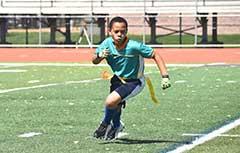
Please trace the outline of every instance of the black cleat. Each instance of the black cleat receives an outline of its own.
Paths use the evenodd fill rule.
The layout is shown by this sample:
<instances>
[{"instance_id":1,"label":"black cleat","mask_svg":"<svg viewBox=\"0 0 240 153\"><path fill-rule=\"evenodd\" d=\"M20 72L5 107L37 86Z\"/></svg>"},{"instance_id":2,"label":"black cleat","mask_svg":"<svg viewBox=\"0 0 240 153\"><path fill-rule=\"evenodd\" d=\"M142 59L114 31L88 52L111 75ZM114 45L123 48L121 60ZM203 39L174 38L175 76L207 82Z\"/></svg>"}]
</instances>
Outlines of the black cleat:
<instances>
[{"instance_id":1,"label":"black cleat","mask_svg":"<svg viewBox=\"0 0 240 153\"><path fill-rule=\"evenodd\" d=\"M101 123L100 125L95 131L93 135L93 137L100 139L105 139L109 130L111 129L111 125L108 125L104 123Z\"/></svg>"},{"instance_id":2,"label":"black cleat","mask_svg":"<svg viewBox=\"0 0 240 153\"><path fill-rule=\"evenodd\" d=\"M125 128L123 123L121 121L120 127L116 128L115 129L112 125L111 128L107 133L105 140L116 140L114 139L118 138L119 131L120 132L122 132L124 128Z\"/></svg>"},{"instance_id":3,"label":"black cleat","mask_svg":"<svg viewBox=\"0 0 240 153\"><path fill-rule=\"evenodd\" d=\"M111 127L111 128L107 134L106 140L112 140L116 139L119 131L118 132L118 128Z\"/></svg>"}]
</instances>

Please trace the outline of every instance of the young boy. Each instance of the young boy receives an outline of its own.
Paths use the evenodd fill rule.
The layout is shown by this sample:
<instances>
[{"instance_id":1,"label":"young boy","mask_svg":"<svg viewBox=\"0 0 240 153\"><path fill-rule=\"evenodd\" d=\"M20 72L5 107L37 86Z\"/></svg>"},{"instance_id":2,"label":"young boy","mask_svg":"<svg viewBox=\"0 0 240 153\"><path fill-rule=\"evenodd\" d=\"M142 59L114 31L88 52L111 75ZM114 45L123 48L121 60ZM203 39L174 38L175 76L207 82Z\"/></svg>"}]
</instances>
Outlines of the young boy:
<instances>
[{"instance_id":1,"label":"young boy","mask_svg":"<svg viewBox=\"0 0 240 153\"><path fill-rule=\"evenodd\" d=\"M107 140L111 140L117 137L118 132L122 130L121 117L121 110L123 104L125 107L125 101L131 97L135 96L142 91L145 84L144 75L144 58L153 58L161 73L162 78L162 88L165 89L171 86L169 80L169 76L164 62L160 55L151 48L142 43L133 40L129 40L127 36L128 27L128 23L124 18L120 17L114 17L110 22L109 28L109 32L111 37L105 39L96 50L96 52L93 57L92 62L95 64L99 64L104 58L113 71L114 75L111 79L110 93L107 97L105 101L105 115L100 125L94 133L94 137Z\"/></svg>"}]
</instances>

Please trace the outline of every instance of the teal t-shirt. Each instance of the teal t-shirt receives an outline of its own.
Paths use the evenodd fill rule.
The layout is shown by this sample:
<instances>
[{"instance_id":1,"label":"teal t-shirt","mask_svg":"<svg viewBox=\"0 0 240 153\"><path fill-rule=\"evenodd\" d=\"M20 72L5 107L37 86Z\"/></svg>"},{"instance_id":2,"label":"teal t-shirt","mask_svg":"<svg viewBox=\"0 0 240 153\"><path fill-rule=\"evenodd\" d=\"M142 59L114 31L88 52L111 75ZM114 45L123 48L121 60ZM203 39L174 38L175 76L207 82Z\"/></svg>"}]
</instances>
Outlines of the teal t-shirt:
<instances>
[{"instance_id":1,"label":"teal t-shirt","mask_svg":"<svg viewBox=\"0 0 240 153\"><path fill-rule=\"evenodd\" d=\"M102 51L107 48L109 49L110 54L106 59L107 62L110 66L114 74L121 77L130 79L134 79L142 77L144 73L144 58L149 58L152 56L153 50L151 47L145 45L145 44L132 40L128 40L127 44L126 45L123 49L118 51L115 46L111 37L109 37L104 40L96 50L96 54Z\"/></svg>"}]
</instances>

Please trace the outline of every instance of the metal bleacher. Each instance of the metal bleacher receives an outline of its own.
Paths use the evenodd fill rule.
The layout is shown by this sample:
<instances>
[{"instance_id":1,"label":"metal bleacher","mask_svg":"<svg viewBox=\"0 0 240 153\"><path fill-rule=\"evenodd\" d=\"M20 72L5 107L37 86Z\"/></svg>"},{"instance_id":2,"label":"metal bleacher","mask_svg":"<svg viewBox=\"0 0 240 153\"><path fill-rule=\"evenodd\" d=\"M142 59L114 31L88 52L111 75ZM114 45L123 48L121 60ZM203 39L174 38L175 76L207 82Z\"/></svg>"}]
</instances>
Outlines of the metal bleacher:
<instances>
[{"instance_id":1,"label":"metal bleacher","mask_svg":"<svg viewBox=\"0 0 240 153\"><path fill-rule=\"evenodd\" d=\"M198 12L203 13L220 12L227 13L232 12L230 13L240 12L240 1L234 0L167 0L127 0L123 1L115 0L1 0L0 11L0 15L7 15L11 14L18 15L40 15L56 15L61 14L76 15L80 15L87 14L85 15L100 14L114 14L118 13L125 14L131 14L160 13L194 13Z\"/></svg>"},{"instance_id":2,"label":"metal bleacher","mask_svg":"<svg viewBox=\"0 0 240 153\"><path fill-rule=\"evenodd\" d=\"M148 20L148 25L151 30L151 42L155 42L156 37L156 20L155 18L163 15L167 15L177 17L183 17L188 16L196 18L200 18L200 22L203 29L202 37L207 39L207 21L206 17L215 17L214 22L216 21L216 18L221 16L240 17L240 0L120 0L52 0L0 0L0 28L4 29L4 26L1 26L1 21L3 22L7 18L42 18L53 19L64 18L70 20L66 20L66 28L68 32L65 33L68 40L67 42L71 42L70 37L71 30L69 26L71 18L94 18L98 21L98 26L101 25L101 41L105 36L105 18L117 15L121 15L134 18L135 17L141 17ZM0 36L0 44L5 41L6 33ZM52 31L52 37L55 37L53 33L55 33L54 24L49 25ZM217 33L217 23L214 24L215 32ZM195 28L196 30L198 28L196 19ZM195 42L194 47L198 43L195 38ZM198 34L194 33L196 38ZM147 25L143 24L144 28ZM91 36L94 34L91 31ZM214 36L217 37L217 34Z\"/></svg>"}]
</instances>

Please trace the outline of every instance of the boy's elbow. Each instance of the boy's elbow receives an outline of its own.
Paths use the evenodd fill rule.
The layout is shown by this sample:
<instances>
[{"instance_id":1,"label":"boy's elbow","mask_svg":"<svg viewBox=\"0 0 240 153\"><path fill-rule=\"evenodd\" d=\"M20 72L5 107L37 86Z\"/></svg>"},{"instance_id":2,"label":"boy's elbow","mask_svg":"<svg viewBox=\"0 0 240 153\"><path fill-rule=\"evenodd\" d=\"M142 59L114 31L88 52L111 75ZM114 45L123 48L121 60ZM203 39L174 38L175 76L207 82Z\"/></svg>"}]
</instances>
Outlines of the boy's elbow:
<instances>
[{"instance_id":1,"label":"boy's elbow","mask_svg":"<svg viewBox=\"0 0 240 153\"><path fill-rule=\"evenodd\" d=\"M93 60L92 63L96 65L100 63Z\"/></svg>"},{"instance_id":2,"label":"boy's elbow","mask_svg":"<svg viewBox=\"0 0 240 153\"><path fill-rule=\"evenodd\" d=\"M158 59L159 54L158 56L158 52L157 54L154 50L151 56L151 58L155 60L157 57Z\"/></svg>"},{"instance_id":3,"label":"boy's elbow","mask_svg":"<svg viewBox=\"0 0 240 153\"><path fill-rule=\"evenodd\" d=\"M97 59L99 58L94 57L92 59L92 63L96 65L97 63L98 65L101 61Z\"/></svg>"},{"instance_id":4,"label":"boy's elbow","mask_svg":"<svg viewBox=\"0 0 240 153\"><path fill-rule=\"evenodd\" d=\"M152 58L154 59L158 59L162 60L162 59L161 55L157 52L154 52Z\"/></svg>"},{"instance_id":5,"label":"boy's elbow","mask_svg":"<svg viewBox=\"0 0 240 153\"><path fill-rule=\"evenodd\" d=\"M97 64L98 64L96 60L97 59L92 59L92 63L96 65Z\"/></svg>"}]
</instances>

